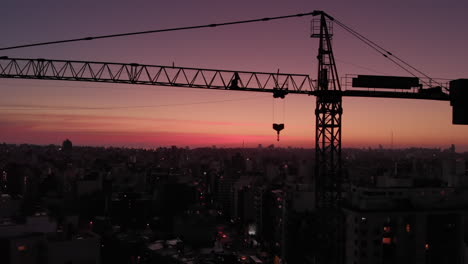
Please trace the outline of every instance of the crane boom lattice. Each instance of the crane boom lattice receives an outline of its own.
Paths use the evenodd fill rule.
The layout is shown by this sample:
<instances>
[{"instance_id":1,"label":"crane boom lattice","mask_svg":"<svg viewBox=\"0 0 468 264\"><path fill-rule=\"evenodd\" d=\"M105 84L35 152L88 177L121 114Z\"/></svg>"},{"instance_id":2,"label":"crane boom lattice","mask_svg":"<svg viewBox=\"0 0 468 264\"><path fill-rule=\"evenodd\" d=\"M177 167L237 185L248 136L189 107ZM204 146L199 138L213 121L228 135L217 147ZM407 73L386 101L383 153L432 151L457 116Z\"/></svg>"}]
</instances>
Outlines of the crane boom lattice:
<instances>
[{"instance_id":1,"label":"crane boom lattice","mask_svg":"<svg viewBox=\"0 0 468 264\"><path fill-rule=\"evenodd\" d=\"M133 63L119 63L39 59L27 59L0 57L0 78L7 78L37 79L50 80L79 81L148 85L165 86L171 86L191 88L220 89L266 92L276 93L280 91L284 93L311 94L314 90L312 81L308 75L302 74L269 73L265 72L237 71L169 66L151 65L145 65Z\"/></svg>"}]
</instances>

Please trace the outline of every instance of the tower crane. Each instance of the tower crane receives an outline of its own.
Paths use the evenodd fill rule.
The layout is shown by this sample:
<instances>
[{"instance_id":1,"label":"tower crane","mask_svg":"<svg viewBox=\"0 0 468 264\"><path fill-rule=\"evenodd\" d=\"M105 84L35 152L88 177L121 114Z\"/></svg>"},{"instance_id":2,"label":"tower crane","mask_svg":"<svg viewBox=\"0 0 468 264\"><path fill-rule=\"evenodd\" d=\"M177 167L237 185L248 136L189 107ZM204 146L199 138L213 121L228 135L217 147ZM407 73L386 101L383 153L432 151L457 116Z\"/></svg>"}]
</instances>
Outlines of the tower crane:
<instances>
[{"instance_id":1,"label":"tower crane","mask_svg":"<svg viewBox=\"0 0 468 264\"><path fill-rule=\"evenodd\" d=\"M295 16L310 15L317 17L311 37L319 39L317 79L313 80L309 75L301 74L276 73L195 68L127 63L41 59L32 59L0 57L0 78L76 81L181 87L186 88L213 89L232 91L271 92L275 98L283 98L288 94L301 94L316 97L315 118L316 116L315 152L316 206L322 217L322 221L331 227L323 230L320 240L326 250L318 253L317 263L343 263L342 252L343 219L340 215L342 192L342 129L342 97L373 97L430 100L449 101L453 108L453 124L468 124L468 79L451 80L449 87L421 85L422 79L415 77L376 76L360 75L352 79L352 87L343 90L337 68L332 47L332 34L330 25L333 21L345 28L350 29L323 11L312 12ZM246 23L292 17L292 16L242 21ZM352 30L351 33L368 44L375 44ZM273 128L279 133L284 128L284 124L274 124ZM382 54L387 58L394 55L388 52ZM69 41L90 40L94 38L83 38ZM70 41L45 42L45 44L51 44ZM216 23L201 27L214 27ZM20 47L34 46L39 44L17 46ZM411 66L397 58L402 63ZM127 35L121 34L115 36Z\"/></svg>"}]
</instances>

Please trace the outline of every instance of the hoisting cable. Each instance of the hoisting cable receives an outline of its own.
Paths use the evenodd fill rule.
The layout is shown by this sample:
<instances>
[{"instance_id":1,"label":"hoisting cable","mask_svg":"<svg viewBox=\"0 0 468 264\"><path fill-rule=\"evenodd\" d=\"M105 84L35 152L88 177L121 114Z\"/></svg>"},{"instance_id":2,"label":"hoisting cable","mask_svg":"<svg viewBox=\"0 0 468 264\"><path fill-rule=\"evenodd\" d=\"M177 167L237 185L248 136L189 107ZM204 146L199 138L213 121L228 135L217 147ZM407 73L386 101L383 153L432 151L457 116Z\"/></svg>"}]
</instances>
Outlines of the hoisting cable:
<instances>
[{"instance_id":1,"label":"hoisting cable","mask_svg":"<svg viewBox=\"0 0 468 264\"><path fill-rule=\"evenodd\" d=\"M85 41L100 39L120 37L138 35L157 33L173 31L189 30L203 28L209 28L247 23L262 22L284 19L299 17L316 14L317 10L312 12L295 14L291 15L272 17L268 17L257 19L244 20L229 22L192 26L162 29L150 30L146 31L134 32L115 34L95 36L62 40L34 43L0 48L0 51L5 50L24 48L28 47L41 46L66 43L72 42Z\"/></svg>"},{"instance_id":2,"label":"hoisting cable","mask_svg":"<svg viewBox=\"0 0 468 264\"><path fill-rule=\"evenodd\" d=\"M384 48L346 25L338 20L334 19L334 22L341 27L373 49L391 61L399 67L415 77L419 77L402 65L403 64L410 68L416 72L422 75L430 81L435 83L447 90L447 88L423 72L419 70L405 61ZM420 81L430 87L433 85L423 80Z\"/></svg>"},{"instance_id":3,"label":"hoisting cable","mask_svg":"<svg viewBox=\"0 0 468 264\"><path fill-rule=\"evenodd\" d=\"M338 25L339 25L343 27L344 29L357 38L373 49L378 53L382 55L386 58L391 61L398 66L407 72L411 75L415 77L418 77L414 73L407 69L399 63L394 60L386 55L387 54L383 51L377 46L375 46L371 44L373 42L368 42L366 38L359 34L353 31L348 30L346 26L344 24L340 24L340 22L336 21Z\"/></svg>"},{"instance_id":4,"label":"hoisting cable","mask_svg":"<svg viewBox=\"0 0 468 264\"><path fill-rule=\"evenodd\" d=\"M273 103L272 101L273 107L272 111L273 113L273 130L275 130L277 134L277 141L279 141L280 132L284 129L284 118L285 120L284 113L284 106L285 108L284 102L284 98L285 98L284 94L281 96L273 96ZM277 105L278 100L283 100L283 108L282 123L275 123L276 119L275 121L276 110L278 107L278 103ZM287 80L284 81L286 82L282 85L286 85L286 87L284 87L280 88L279 71L280 71L278 68L278 74L276 80L276 89L288 89Z\"/></svg>"}]
</instances>

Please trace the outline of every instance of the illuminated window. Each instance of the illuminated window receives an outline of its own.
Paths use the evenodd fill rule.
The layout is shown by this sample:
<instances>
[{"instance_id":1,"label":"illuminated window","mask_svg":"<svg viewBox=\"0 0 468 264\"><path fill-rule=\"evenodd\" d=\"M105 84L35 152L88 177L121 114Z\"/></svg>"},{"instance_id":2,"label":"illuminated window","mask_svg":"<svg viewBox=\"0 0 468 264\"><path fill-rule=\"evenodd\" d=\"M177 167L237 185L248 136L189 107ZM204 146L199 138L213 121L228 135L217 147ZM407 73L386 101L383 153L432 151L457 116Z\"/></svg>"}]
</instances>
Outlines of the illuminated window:
<instances>
[{"instance_id":1,"label":"illuminated window","mask_svg":"<svg viewBox=\"0 0 468 264\"><path fill-rule=\"evenodd\" d=\"M430 247L428 243L425 244L425 249L428 250L429 250Z\"/></svg>"},{"instance_id":2,"label":"illuminated window","mask_svg":"<svg viewBox=\"0 0 468 264\"><path fill-rule=\"evenodd\" d=\"M256 225L252 224L251 223L248 227L248 234L253 236L256 235Z\"/></svg>"},{"instance_id":3,"label":"illuminated window","mask_svg":"<svg viewBox=\"0 0 468 264\"><path fill-rule=\"evenodd\" d=\"M393 239L389 237L385 237L382 239L382 243L385 244L391 244L392 240Z\"/></svg>"},{"instance_id":4,"label":"illuminated window","mask_svg":"<svg viewBox=\"0 0 468 264\"><path fill-rule=\"evenodd\" d=\"M411 225L410 224L406 224L406 225L405 229L407 233L411 232Z\"/></svg>"},{"instance_id":5,"label":"illuminated window","mask_svg":"<svg viewBox=\"0 0 468 264\"><path fill-rule=\"evenodd\" d=\"M17 247L18 251L24 251L28 248L24 245L19 246Z\"/></svg>"}]
</instances>

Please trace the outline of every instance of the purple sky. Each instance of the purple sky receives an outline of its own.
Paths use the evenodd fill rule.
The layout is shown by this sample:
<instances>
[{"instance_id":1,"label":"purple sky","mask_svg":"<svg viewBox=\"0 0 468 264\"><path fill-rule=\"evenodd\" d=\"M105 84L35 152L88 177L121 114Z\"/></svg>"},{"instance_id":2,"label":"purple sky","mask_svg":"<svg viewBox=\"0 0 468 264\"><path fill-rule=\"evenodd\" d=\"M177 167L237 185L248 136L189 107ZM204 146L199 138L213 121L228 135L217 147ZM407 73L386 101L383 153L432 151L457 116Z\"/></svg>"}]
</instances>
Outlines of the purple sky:
<instances>
[{"instance_id":1,"label":"purple sky","mask_svg":"<svg viewBox=\"0 0 468 264\"><path fill-rule=\"evenodd\" d=\"M313 147L315 98L306 96L288 96L283 110L283 102L274 102L270 95L253 93L120 85L0 79L0 141L15 143L60 143L64 137L70 137L77 144L106 144L130 146L181 145L212 145L239 146L244 141L247 145L272 144ZM468 78L468 37L466 33L468 1L243 1L6 1L2 6L0 47L37 42L106 34L205 24L292 14L323 10L394 53L433 78ZM1 52L0 56L127 62L209 68L296 73L307 73L315 77L316 67L317 39L309 38L311 17L210 29L167 33L30 48ZM344 98L343 147L390 145L392 132L395 146L425 146L446 147L454 143L462 150L468 150L468 127L451 125L451 108L448 102L360 98ZM408 75L339 28L335 27L334 47L340 76L351 73L397 75ZM171 106L122 110L68 110L20 109L11 105L104 107L162 105ZM271 127L271 122L284 122L286 126L279 144ZM220 103L227 99L235 101Z\"/></svg>"}]
</instances>

